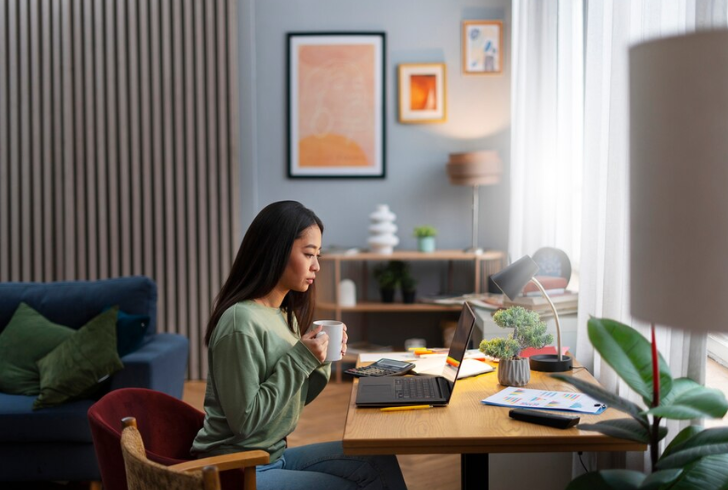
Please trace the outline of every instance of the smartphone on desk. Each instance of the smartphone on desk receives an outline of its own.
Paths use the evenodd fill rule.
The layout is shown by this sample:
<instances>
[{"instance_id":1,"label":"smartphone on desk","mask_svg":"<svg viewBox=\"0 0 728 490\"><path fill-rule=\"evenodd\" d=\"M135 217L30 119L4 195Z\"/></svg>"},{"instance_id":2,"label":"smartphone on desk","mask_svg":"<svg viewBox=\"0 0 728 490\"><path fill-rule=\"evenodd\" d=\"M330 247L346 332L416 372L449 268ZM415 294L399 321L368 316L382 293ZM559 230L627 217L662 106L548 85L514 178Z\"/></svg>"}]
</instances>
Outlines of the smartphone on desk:
<instances>
[{"instance_id":1,"label":"smartphone on desk","mask_svg":"<svg viewBox=\"0 0 728 490\"><path fill-rule=\"evenodd\" d=\"M344 372L357 377L382 376L392 376L403 375L411 371L415 366L415 364L407 362L384 358L383 358L367 366L348 369Z\"/></svg>"}]
</instances>

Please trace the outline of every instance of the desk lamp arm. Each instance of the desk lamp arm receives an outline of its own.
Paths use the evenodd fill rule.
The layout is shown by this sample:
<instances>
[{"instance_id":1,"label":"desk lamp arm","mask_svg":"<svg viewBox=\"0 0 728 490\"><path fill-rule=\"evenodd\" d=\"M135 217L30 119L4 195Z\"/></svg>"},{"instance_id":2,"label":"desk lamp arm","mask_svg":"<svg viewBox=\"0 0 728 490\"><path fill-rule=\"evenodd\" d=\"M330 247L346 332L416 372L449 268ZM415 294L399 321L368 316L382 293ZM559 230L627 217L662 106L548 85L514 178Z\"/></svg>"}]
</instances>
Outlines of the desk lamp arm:
<instances>
[{"instance_id":1,"label":"desk lamp arm","mask_svg":"<svg viewBox=\"0 0 728 490\"><path fill-rule=\"evenodd\" d=\"M559 319L555 306L549 297L544 288L538 280L535 277L530 279L539 289L550 306L554 316L556 326L557 338L557 350L558 362L562 361L562 354L561 333Z\"/></svg>"}]
</instances>

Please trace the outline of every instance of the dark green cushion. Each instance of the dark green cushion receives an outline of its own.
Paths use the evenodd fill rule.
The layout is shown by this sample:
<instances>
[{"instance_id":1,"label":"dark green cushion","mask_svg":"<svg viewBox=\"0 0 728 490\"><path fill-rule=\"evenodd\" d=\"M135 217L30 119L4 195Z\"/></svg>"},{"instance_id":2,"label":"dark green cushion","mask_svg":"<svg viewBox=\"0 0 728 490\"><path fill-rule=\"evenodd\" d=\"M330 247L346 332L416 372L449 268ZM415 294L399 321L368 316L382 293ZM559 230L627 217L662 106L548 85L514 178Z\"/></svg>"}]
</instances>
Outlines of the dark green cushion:
<instances>
[{"instance_id":1,"label":"dark green cushion","mask_svg":"<svg viewBox=\"0 0 728 490\"><path fill-rule=\"evenodd\" d=\"M40 374L40 393L33 405L34 409L57 405L71 399L82 398L90 395L99 388L101 383L113 374L124 367L117 353L116 336L116 322L118 307L113 307L99 315L85 325L38 362Z\"/></svg>"},{"instance_id":2,"label":"dark green cushion","mask_svg":"<svg viewBox=\"0 0 728 490\"><path fill-rule=\"evenodd\" d=\"M6 393L33 396L39 394L39 374L37 362L75 333L74 329L53 323L22 301L7 326L0 334L0 391Z\"/></svg>"}]
</instances>

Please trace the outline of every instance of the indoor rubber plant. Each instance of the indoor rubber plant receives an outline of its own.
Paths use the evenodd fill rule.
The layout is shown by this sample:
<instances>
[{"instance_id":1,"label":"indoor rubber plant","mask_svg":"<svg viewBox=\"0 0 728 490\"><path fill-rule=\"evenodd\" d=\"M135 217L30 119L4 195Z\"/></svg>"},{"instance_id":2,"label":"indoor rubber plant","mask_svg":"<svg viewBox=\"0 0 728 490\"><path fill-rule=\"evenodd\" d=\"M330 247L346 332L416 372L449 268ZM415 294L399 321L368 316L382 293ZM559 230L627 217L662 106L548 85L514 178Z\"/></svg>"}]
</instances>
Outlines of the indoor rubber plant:
<instances>
[{"instance_id":1,"label":"indoor rubber plant","mask_svg":"<svg viewBox=\"0 0 728 490\"><path fill-rule=\"evenodd\" d=\"M553 336L546 333L546 325L536 312L517 306L496 312L493 317L494 322L501 328L512 328L513 332L506 338L499 337L481 341L479 349L487 355L499 359L498 374L499 383L504 386L524 386L530 381L530 370L528 358L520 358L521 351L526 348L531 347L539 349L553 342Z\"/></svg>"},{"instance_id":2,"label":"indoor rubber plant","mask_svg":"<svg viewBox=\"0 0 728 490\"><path fill-rule=\"evenodd\" d=\"M582 392L631 417L590 424L579 424L579 429L599 432L611 436L643 443L649 445L652 467L647 474L631 470L605 470L586 473L572 481L567 490L634 489L728 489L728 428L705 428L693 425L681 430L660 456L658 443L667 436L668 430L662 423L663 419L678 420L689 420L701 418L722 418L728 410L728 403L723 393L718 390L707 388L688 378L673 379L669 367L656 348L653 325L652 344L640 333L628 326L613 320L591 318L588 323L588 336L594 348L628 386L642 397L643 407L598 386L564 374L551 375L572 385Z\"/></svg>"}]
</instances>

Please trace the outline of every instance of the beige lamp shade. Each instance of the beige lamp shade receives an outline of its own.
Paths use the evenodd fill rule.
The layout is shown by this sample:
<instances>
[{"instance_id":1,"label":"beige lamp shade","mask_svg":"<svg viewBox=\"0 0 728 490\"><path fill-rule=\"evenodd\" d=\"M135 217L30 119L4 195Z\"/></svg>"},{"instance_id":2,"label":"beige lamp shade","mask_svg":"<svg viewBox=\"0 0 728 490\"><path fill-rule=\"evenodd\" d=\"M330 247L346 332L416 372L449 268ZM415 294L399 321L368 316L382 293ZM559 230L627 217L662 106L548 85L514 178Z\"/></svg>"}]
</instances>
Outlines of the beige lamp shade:
<instances>
[{"instance_id":1,"label":"beige lamp shade","mask_svg":"<svg viewBox=\"0 0 728 490\"><path fill-rule=\"evenodd\" d=\"M502 163L496 151L475 151L477 152L457 153L453 153L449 155L449 160L446 167L450 183L456 185L466 185L470 186L491 185L499 183L502 172Z\"/></svg>"},{"instance_id":2,"label":"beige lamp shade","mask_svg":"<svg viewBox=\"0 0 728 490\"><path fill-rule=\"evenodd\" d=\"M710 31L647 42L633 47L630 52L630 117L631 311L634 317L650 322L695 331L728 331L728 309L724 306L728 300L728 31Z\"/></svg>"}]
</instances>

